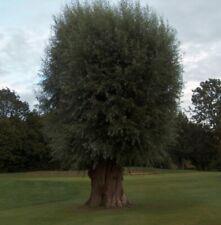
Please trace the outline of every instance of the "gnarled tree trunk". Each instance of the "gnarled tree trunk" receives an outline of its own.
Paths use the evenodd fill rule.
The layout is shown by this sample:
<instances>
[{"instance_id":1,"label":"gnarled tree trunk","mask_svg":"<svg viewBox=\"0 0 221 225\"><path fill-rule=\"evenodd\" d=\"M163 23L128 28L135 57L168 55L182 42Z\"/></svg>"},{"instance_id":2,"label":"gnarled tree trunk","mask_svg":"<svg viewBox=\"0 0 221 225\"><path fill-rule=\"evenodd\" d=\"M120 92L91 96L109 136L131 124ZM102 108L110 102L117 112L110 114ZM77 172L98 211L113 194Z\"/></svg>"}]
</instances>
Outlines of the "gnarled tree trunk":
<instances>
[{"instance_id":1,"label":"gnarled tree trunk","mask_svg":"<svg viewBox=\"0 0 221 225\"><path fill-rule=\"evenodd\" d=\"M123 182L123 168L119 166L115 163L111 161L105 161L103 162L98 164L95 168L88 171L88 174L91 180L91 193L86 205L90 207L96 207L103 206L109 208L114 208L127 206L129 203L127 197L124 192L123 187L122 180Z\"/></svg>"}]
</instances>

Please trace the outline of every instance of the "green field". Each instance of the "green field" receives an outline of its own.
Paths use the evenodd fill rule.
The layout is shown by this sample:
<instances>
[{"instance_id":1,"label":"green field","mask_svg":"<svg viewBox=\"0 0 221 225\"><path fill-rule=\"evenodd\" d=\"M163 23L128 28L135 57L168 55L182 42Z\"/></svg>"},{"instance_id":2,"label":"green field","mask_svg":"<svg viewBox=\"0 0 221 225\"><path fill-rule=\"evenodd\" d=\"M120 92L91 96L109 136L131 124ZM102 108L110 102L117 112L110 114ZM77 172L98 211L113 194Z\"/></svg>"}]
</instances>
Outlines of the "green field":
<instances>
[{"instance_id":1,"label":"green field","mask_svg":"<svg viewBox=\"0 0 221 225\"><path fill-rule=\"evenodd\" d=\"M89 180L85 177L74 177L72 173L36 173L14 174L4 174L0 175L0 225L89 225L154 225L221 225L221 173L215 172L193 172L153 171L145 175L125 176L125 188L129 198L133 204L130 208L109 210L105 209L90 209L82 207L82 203L86 200L89 194Z\"/></svg>"}]
</instances>

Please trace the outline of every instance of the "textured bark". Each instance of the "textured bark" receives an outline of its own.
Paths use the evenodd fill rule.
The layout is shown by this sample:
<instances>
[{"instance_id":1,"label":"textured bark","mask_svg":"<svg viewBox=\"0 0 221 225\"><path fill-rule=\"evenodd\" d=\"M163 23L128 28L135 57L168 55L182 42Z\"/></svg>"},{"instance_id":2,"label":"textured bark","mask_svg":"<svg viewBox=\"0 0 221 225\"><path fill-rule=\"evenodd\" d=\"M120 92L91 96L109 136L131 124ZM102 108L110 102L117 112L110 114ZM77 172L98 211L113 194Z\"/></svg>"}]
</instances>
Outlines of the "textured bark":
<instances>
[{"instance_id":1,"label":"textured bark","mask_svg":"<svg viewBox=\"0 0 221 225\"><path fill-rule=\"evenodd\" d=\"M88 174L91 180L91 193L86 205L90 207L96 207L103 206L109 208L117 208L127 206L129 203L127 197L124 192L123 187L123 168L117 165L111 161L105 161L103 162L98 164L95 168L88 171Z\"/></svg>"}]
</instances>

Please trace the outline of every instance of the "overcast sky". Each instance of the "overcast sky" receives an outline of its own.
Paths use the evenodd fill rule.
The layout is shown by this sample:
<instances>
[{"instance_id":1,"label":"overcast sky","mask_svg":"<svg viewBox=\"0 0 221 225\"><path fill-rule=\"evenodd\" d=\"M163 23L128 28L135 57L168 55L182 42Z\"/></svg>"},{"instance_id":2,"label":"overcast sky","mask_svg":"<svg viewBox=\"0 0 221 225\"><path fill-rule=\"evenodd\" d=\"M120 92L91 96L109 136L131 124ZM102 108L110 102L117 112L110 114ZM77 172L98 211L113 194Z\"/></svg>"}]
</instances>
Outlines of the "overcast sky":
<instances>
[{"instance_id":1,"label":"overcast sky","mask_svg":"<svg viewBox=\"0 0 221 225\"><path fill-rule=\"evenodd\" d=\"M44 49L50 36L51 28L53 21L52 16L57 14L67 2L71 0L40 0L36 1L32 0L2 0L0 3L0 10L1 14L0 23L0 88L7 87L14 90L21 96L22 100L28 101L31 106L36 103L35 92L39 79L38 74L41 64L41 59L44 54ZM182 107L187 108L191 103L192 89L199 85L200 81L203 81L209 78L221 78L221 30L219 24L221 20L221 0L187 0L183 1L173 0L141 0L141 4L147 4L151 7L166 20L167 20L171 26L177 30L177 37L181 44L181 51L183 55L184 75L183 73L184 85L182 101Z\"/></svg>"}]
</instances>

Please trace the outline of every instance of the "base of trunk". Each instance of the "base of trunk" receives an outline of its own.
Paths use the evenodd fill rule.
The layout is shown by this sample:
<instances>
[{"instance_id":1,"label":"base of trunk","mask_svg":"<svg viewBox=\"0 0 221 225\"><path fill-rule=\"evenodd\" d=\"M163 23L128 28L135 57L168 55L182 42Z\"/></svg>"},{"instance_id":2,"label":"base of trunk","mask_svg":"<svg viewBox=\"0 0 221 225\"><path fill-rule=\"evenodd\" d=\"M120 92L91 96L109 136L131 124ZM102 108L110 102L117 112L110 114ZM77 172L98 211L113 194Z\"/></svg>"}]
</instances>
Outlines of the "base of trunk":
<instances>
[{"instance_id":1,"label":"base of trunk","mask_svg":"<svg viewBox=\"0 0 221 225\"><path fill-rule=\"evenodd\" d=\"M106 162L99 163L95 168L88 171L88 174L91 180L91 193L86 205L90 207L98 207L102 206L108 208L116 208L123 207L129 205L129 203L127 197L124 192L123 187L122 180L123 182L123 168L110 161L104 161Z\"/></svg>"}]
</instances>

